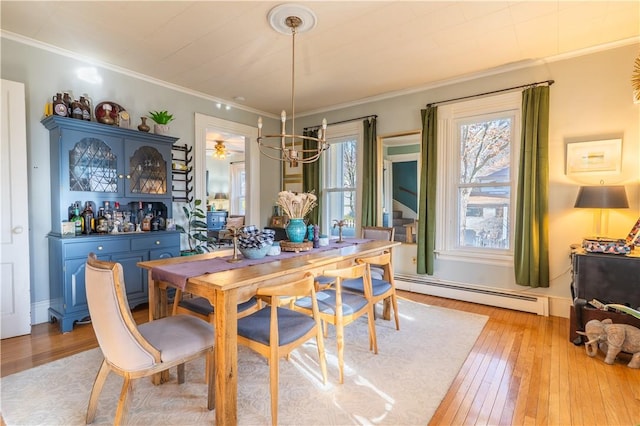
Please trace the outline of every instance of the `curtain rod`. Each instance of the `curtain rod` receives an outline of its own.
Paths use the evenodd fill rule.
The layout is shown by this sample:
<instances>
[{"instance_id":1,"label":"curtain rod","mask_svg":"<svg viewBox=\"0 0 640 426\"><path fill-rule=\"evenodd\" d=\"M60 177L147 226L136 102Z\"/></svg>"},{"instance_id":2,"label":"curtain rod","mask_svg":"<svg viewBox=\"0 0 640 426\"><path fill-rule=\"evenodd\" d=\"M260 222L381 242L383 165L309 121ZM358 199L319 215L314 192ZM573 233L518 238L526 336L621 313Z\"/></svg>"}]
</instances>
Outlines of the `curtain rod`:
<instances>
[{"instance_id":1,"label":"curtain rod","mask_svg":"<svg viewBox=\"0 0 640 426\"><path fill-rule=\"evenodd\" d=\"M367 115L369 116L364 116L345 120L337 122L329 123L328 122L327 126L341 124L367 118L377 118L377 115ZM314 126L306 127L302 130L306 131L307 130L311 130L318 129L322 126L321 125L318 125Z\"/></svg>"},{"instance_id":2,"label":"curtain rod","mask_svg":"<svg viewBox=\"0 0 640 426\"><path fill-rule=\"evenodd\" d=\"M472 95L455 98L436 102L426 104L426 107L431 107L435 105L461 100L467 99L489 95L517 89L522 88L535 86L543 84L547 84L550 86L554 84L554 80L547 80L545 81L537 82L503 89Z\"/></svg>"}]
</instances>

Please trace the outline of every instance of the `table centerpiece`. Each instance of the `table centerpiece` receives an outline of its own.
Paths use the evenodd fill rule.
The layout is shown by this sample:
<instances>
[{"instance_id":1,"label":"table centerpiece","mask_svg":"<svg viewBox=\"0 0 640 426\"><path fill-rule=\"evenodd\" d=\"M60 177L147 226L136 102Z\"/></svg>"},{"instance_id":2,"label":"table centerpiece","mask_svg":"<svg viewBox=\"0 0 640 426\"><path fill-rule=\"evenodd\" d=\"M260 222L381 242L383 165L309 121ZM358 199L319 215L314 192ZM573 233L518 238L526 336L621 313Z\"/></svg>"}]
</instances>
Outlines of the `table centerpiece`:
<instances>
[{"instance_id":1,"label":"table centerpiece","mask_svg":"<svg viewBox=\"0 0 640 426\"><path fill-rule=\"evenodd\" d=\"M303 218L317 205L317 198L315 194L311 192L296 193L289 191L282 191L278 193L277 205L282 208L284 213L289 219L289 221L285 228L289 241L296 243L302 243L306 234L307 228Z\"/></svg>"}]
</instances>

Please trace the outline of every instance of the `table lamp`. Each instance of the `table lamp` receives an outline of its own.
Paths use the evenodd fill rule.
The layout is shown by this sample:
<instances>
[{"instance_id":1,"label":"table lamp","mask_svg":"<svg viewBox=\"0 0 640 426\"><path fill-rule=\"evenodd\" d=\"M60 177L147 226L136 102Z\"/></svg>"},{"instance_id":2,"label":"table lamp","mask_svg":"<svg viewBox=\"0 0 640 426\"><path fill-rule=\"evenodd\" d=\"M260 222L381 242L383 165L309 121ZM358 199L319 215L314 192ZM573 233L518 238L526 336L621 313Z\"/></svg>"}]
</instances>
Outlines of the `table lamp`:
<instances>
[{"instance_id":1,"label":"table lamp","mask_svg":"<svg viewBox=\"0 0 640 426\"><path fill-rule=\"evenodd\" d=\"M229 198L227 193L219 192L218 192L214 194L214 200L216 204L216 208L219 210L225 210L224 207L225 202L228 201Z\"/></svg>"},{"instance_id":2,"label":"table lamp","mask_svg":"<svg viewBox=\"0 0 640 426\"><path fill-rule=\"evenodd\" d=\"M623 185L615 186L610 186L600 185L598 186L581 186L578 193L574 207L577 208L587 208L594 209L594 232L596 238L602 238L608 231L609 209L620 208L629 208L625 187Z\"/></svg>"}]
</instances>

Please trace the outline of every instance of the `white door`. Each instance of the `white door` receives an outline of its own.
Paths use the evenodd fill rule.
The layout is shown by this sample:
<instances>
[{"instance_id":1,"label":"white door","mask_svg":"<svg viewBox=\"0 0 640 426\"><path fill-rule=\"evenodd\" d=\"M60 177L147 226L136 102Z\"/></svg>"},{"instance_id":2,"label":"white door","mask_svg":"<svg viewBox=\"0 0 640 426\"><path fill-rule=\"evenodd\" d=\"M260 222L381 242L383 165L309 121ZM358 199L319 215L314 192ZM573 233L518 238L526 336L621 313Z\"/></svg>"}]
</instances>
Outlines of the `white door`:
<instances>
[{"instance_id":1,"label":"white door","mask_svg":"<svg viewBox=\"0 0 640 426\"><path fill-rule=\"evenodd\" d=\"M2 79L1 83L0 126L0 241L1 319L1 339L31 333L30 306L30 277L29 242L28 203L25 95L24 84Z\"/></svg>"}]
</instances>

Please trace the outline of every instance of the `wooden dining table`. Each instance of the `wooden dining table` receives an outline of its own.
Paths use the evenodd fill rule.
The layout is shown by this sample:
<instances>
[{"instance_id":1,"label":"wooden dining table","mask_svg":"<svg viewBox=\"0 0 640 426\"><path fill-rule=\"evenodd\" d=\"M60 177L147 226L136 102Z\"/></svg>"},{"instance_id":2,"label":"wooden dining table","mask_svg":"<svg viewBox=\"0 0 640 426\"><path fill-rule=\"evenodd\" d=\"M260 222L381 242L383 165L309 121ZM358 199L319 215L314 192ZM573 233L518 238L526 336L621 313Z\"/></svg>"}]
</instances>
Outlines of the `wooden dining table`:
<instances>
[{"instance_id":1,"label":"wooden dining table","mask_svg":"<svg viewBox=\"0 0 640 426\"><path fill-rule=\"evenodd\" d=\"M149 320L153 320L169 315L166 290L171 287L181 288L185 292L207 298L215 308L215 345L214 349L215 363L215 418L218 425L237 425L238 366L237 331L237 304L253 296L259 287L275 285L301 278L307 271L319 276L323 271L351 265L357 258L373 255L397 246L399 242L375 240L347 239L343 243L331 242L330 246L295 254L287 253L255 261L237 256L241 261L231 264L231 250L216 251L212 253L139 262L138 266L148 271L149 293Z\"/></svg>"}]
</instances>

